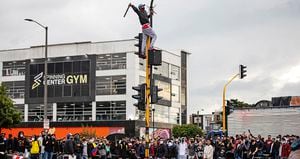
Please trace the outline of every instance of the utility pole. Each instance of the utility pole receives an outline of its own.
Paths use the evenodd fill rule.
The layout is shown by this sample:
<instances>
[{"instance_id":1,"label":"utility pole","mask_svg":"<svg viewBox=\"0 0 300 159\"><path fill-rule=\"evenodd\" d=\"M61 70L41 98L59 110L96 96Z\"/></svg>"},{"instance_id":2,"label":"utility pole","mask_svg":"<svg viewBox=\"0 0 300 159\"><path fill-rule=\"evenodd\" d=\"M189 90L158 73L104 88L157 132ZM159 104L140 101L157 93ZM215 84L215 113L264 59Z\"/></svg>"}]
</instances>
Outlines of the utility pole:
<instances>
[{"instance_id":1,"label":"utility pole","mask_svg":"<svg viewBox=\"0 0 300 159\"><path fill-rule=\"evenodd\" d=\"M149 59L149 52L150 42L151 40L149 36L147 37L145 53L146 53L146 77L146 102L145 119L145 124L146 128L145 135L146 142L145 151L145 158L149 158L150 140L149 136L150 120L150 98L151 82L153 82L152 77L152 65L149 65L150 60ZM153 9L153 1L155 0L151 0L150 7L150 11L154 10ZM151 15L150 17L150 24L153 29L153 19Z\"/></svg>"}]
</instances>

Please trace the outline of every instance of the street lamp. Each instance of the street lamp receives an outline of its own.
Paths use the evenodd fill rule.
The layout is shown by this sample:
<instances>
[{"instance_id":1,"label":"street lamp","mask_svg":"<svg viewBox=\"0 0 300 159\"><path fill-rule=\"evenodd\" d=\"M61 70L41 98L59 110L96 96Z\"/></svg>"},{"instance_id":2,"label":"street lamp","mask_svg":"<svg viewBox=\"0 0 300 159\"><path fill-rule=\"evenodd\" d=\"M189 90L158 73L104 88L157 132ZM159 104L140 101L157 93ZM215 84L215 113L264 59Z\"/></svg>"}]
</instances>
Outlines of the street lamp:
<instances>
[{"instance_id":1,"label":"street lamp","mask_svg":"<svg viewBox=\"0 0 300 159\"><path fill-rule=\"evenodd\" d=\"M32 19L24 19L24 20L29 22L33 22L37 24L43 28L45 29L45 51L44 68L44 125L47 119L47 102L48 104L47 99L48 101L47 96L48 98L47 92L48 94L47 89L47 79L48 71L47 62L48 58L47 54L48 48L48 27L43 25L36 21Z\"/></svg>"}]
</instances>

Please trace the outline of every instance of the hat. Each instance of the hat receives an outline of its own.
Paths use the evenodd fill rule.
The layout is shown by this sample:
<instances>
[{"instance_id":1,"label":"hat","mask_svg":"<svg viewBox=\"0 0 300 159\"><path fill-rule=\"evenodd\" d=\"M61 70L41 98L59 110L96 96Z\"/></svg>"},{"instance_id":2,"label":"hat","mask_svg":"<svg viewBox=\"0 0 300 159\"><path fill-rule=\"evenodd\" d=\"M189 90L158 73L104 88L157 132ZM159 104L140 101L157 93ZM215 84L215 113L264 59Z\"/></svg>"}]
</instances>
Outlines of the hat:
<instances>
[{"instance_id":1,"label":"hat","mask_svg":"<svg viewBox=\"0 0 300 159\"><path fill-rule=\"evenodd\" d=\"M139 4L138 7L140 9L145 7L145 4Z\"/></svg>"}]
</instances>

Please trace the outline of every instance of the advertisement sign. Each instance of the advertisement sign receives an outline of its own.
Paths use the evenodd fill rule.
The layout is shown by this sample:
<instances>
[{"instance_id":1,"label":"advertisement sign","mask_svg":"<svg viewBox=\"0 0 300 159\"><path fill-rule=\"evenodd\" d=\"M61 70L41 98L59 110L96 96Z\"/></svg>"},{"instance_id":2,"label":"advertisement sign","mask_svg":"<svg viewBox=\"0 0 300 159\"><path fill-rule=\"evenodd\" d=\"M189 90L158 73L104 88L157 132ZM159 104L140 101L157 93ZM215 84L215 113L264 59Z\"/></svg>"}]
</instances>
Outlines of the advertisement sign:
<instances>
[{"instance_id":1,"label":"advertisement sign","mask_svg":"<svg viewBox=\"0 0 300 159\"><path fill-rule=\"evenodd\" d=\"M95 75L95 58L94 56L87 57L77 56L74 56L66 58L54 58L49 61L47 65L48 69L46 79L44 82L45 75L44 64L43 60L33 60L27 62L26 71L26 75L25 79L26 83L26 94L25 103L41 103L44 96L44 84L47 83L48 97L48 102L56 102L60 101L65 102L86 101L90 101L94 99L94 95Z\"/></svg>"}]
</instances>

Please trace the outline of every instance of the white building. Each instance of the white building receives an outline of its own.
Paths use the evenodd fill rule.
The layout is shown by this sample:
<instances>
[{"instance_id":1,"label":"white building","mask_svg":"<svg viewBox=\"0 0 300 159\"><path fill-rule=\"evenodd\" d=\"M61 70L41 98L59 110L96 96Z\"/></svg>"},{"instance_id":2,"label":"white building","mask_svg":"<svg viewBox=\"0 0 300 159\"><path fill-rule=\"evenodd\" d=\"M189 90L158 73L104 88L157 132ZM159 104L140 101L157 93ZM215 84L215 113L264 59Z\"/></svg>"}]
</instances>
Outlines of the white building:
<instances>
[{"instance_id":1,"label":"white building","mask_svg":"<svg viewBox=\"0 0 300 159\"><path fill-rule=\"evenodd\" d=\"M94 42L84 42L48 45L48 117L52 122L69 121L84 121L143 120L143 112L138 111L133 104L137 102L131 96L137 93L131 88L145 81L145 61L139 58L133 53L136 51L135 40L122 40L118 41ZM0 82L8 88L8 94L13 100L17 108L22 112L24 121L27 122L43 121L43 70L44 46L33 46L29 48L5 50L0 50ZM159 104L155 104L155 122L160 122L174 124L186 123L187 107L187 66L189 53L184 51L176 52L170 52L163 50L162 55L162 66L155 66L153 70L155 82L163 91L159 94L164 98Z\"/></svg>"}]
</instances>

